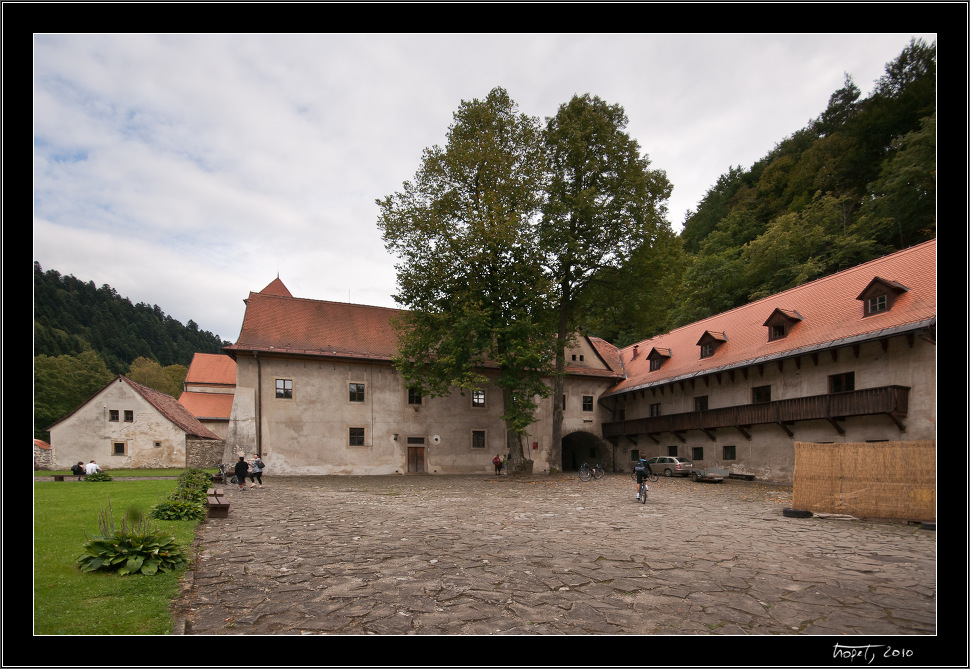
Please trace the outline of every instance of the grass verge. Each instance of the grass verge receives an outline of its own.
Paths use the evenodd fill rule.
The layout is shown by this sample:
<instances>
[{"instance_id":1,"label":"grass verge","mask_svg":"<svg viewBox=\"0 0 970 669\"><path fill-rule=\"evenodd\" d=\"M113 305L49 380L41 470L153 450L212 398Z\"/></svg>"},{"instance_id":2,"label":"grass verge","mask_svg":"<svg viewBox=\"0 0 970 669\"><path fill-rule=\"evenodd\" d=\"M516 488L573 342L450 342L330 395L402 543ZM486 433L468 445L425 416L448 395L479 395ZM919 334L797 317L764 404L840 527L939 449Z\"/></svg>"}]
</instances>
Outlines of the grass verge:
<instances>
[{"instance_id":1,"label":"grass verge","mask_svg":"<svg viewBox=\"0 0 970 669\"><path fill-rule=\"evenodd\" d=\"M179 593L179 580L184 572L120 576L114 573L81 573L74 560L83 552L84 541L99 533L98 513L109 501L117 524L130 506L138 507L147 514L151 507L171 494L176 484L176 480L146 480L80 483L34 482L34 634L102 635L115 634L169 634L174 627L169 604ZM157 521L159 528L171 533L182 548L191 564L191 548L198 523L187 521Z\"/></svg>"}]
</instances>

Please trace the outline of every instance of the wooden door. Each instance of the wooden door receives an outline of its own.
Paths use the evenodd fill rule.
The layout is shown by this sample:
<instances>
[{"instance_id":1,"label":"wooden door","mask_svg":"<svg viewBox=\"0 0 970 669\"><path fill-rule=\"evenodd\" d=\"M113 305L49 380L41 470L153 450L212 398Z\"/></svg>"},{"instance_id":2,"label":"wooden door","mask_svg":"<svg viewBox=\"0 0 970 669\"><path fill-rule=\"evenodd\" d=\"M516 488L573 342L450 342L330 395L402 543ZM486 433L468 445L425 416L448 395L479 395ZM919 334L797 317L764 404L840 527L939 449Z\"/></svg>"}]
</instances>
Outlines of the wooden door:
<instances>
[{"instance_id":1,"label":"wooden door","mask_svg":"<svg viewBox=\"0 0 970 669\"><path fill-rule=\"evenodd\" d=\"M407 451L407 455L408 473L424 473L425 469L425 448L423 447L408 446Z\"/></svg>"}]
</instances>

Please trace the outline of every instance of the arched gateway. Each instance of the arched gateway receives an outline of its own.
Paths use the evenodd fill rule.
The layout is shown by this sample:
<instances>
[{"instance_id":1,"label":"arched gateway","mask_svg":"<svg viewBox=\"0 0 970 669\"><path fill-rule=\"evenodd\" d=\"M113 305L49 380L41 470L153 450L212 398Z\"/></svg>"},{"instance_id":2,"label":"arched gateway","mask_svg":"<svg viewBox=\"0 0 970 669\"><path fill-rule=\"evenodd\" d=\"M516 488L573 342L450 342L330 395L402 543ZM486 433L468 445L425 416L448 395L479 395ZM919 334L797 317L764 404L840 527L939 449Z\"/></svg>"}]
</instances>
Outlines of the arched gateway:
<instances>
[{"instance_id":1,"label":"arched gateway","mask_svg":"<svg viewBox=\"0 0 970 669\"><path fill-rule=\"evenodd\" d=\"M607 472L615 472L612 444L591 433L580 431L576 431L562 438L562 471L577 471L582 463L593 464L601 463Z\"/></svg>"}]
</instances>

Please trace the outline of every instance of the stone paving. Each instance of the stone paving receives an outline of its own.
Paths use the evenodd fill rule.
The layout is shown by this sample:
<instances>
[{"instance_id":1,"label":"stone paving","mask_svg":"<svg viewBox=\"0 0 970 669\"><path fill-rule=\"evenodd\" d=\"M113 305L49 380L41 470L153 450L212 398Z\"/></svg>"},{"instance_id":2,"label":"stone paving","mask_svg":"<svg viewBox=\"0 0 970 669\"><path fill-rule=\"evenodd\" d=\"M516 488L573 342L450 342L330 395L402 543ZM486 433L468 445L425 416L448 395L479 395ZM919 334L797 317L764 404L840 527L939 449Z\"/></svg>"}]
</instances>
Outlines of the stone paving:
<instances>
[{"instance_id":1,"label":"stone paving","mask_svg":"<svg viewBox=\"0 0 970 669\"><path fill-rule=\"evenodd\" d=\"M788 518L782 511L791 504L791 487L732 480L714 484L667 478L652 484L647 504L638 504L630 475L615 475L584 483L573 475L515 478L488 476L266 477L264 489L224 488L231 507L228 519L208 519L200 531L195 569L183 580L183 594L174 607L177 634L571 635L575 634L782 635L936 635L936 531L919 525L832 517Z\"/></svg>"}]
</instances>

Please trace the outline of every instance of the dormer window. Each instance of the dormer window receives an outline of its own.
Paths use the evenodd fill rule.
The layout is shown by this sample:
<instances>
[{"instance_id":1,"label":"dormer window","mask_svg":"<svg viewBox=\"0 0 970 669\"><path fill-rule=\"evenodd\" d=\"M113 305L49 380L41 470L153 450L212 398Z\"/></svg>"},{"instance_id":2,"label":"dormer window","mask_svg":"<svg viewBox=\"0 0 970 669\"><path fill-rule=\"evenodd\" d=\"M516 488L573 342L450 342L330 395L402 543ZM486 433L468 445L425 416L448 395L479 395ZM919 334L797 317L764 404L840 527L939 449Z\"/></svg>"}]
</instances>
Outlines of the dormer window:
<instances>
[{"instance_id":1,"label":"dormer window","mask_svg":"<svg viewBox=\"0 0 970 669\"><path fill-rule=\"evenodd\" d=\"M768 341L774 341L787 337L792 327L803 319L797 311L776 308L769 317L763 324L768 330Z\"/></svg>"},{"instance_id":2,"label":"dormer window","mask_svg":"<svg viewBox=\"0 0 970 669\"><path fill-rule=\"evenodd\" d=\"M726 335L722 332L706 331L698 341L697 344L700 348L700 358L705 358L712 357L721 344L727 341Z\"/></svg>"},{"instance_id":3,"label":"dormer window","mask_svg":"<svg viewBox=\"0 0 970 669\"><path fill-rule=\"evenodd\" d=\"M650 371L654 371L659 370L665 361L671 357L671 353L670 349L660 348L653 348L649 354L648 353L649 367Z\"/></svg>"},{"instance_id":4,"label":"dormer window","mask_svg":"<svg viewBox=\"0 0 970 669\"><path fill-rule=\"evenodd\" d=\"M896 299L902 294L908 291L908 288L897 282L883 279L877 275L855 299L862 300L864 309L863 318L891 310Z\"/></svg>"}]
</instances>

